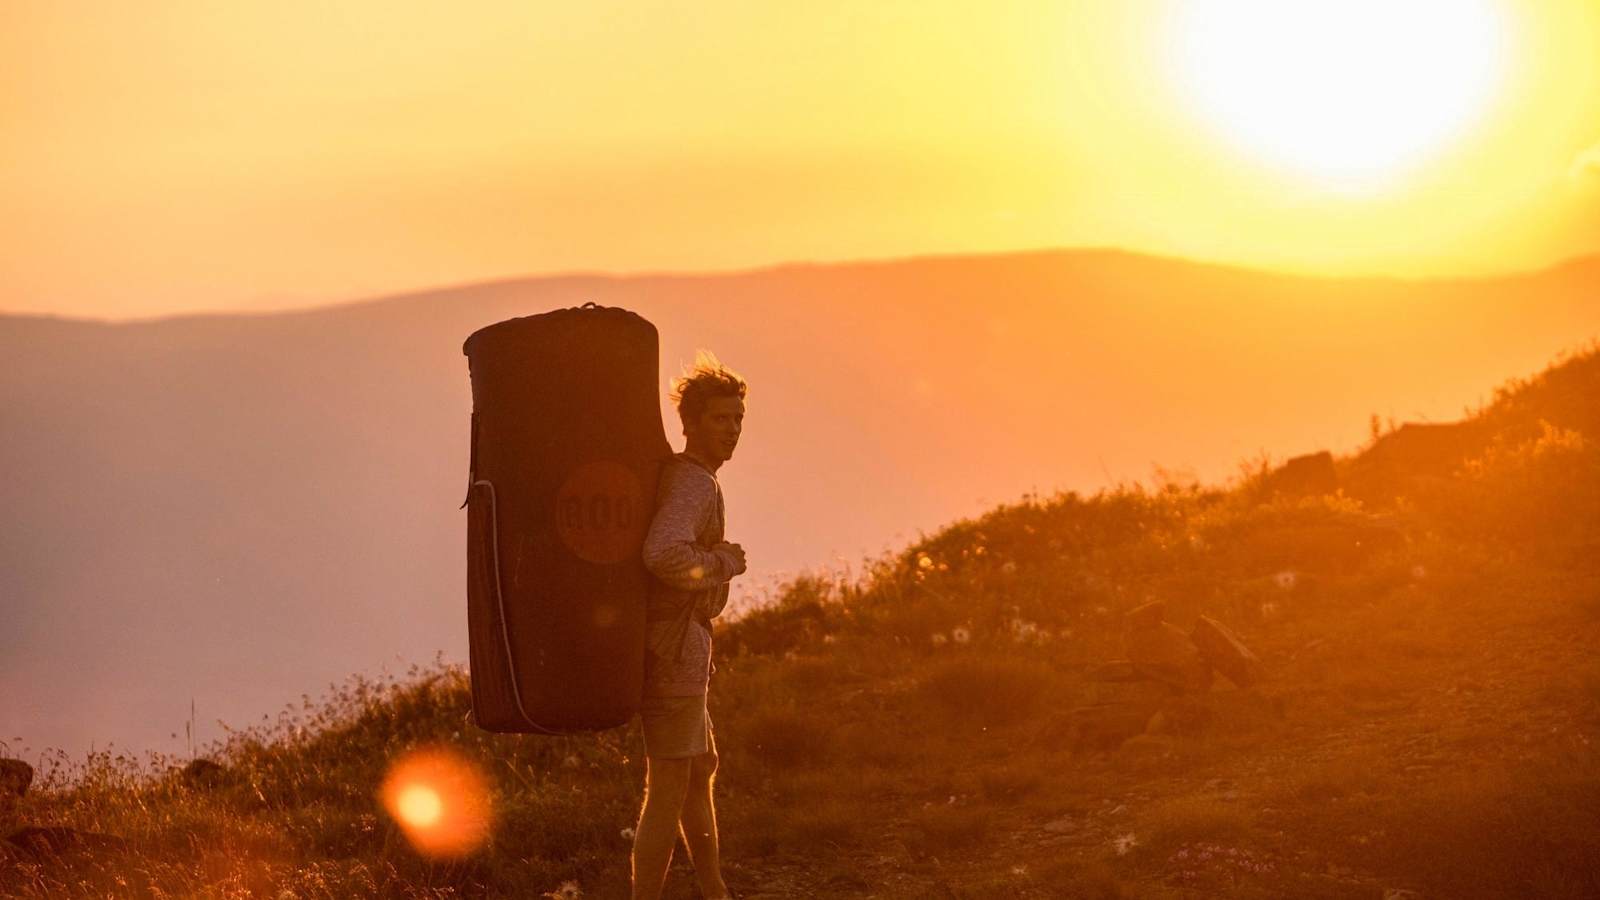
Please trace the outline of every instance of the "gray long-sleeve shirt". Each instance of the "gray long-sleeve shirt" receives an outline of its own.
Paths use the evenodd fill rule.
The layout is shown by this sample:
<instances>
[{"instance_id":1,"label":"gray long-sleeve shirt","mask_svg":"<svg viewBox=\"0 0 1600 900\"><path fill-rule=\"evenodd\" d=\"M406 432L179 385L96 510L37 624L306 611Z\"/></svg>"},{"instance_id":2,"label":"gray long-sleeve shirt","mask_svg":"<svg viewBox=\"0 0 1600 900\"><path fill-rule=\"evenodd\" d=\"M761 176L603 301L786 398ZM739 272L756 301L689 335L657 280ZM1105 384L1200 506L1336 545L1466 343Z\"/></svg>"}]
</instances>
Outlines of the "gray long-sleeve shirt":
<instances>
[{"instance_id":1,"label":"gray long-sleeve shirt","mask_svg":"<svg viewBox=\"0 0 1600 900\"><path fill-rule=\"evenodd\" d=\"M705 693L709 684L711 645L710 620L722 612L728 600L729 584L737 564L731 553L711 549L724 539L725 509L720 488L713 473L693 458L679 453L663 464L657 495L657 507L643 546L643 562L653 576L648 599L645 693L650 696L695 696Z\"/></svg>"}]
</instances>

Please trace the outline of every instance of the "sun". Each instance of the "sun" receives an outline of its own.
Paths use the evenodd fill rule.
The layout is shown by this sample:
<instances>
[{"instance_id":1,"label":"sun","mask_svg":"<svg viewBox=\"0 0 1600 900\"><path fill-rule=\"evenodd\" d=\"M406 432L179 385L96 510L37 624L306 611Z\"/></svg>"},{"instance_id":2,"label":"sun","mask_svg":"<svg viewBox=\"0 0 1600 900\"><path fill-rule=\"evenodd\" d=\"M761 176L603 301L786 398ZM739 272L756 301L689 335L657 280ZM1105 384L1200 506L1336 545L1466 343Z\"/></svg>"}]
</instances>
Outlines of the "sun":
<instances>
[{"instance_id":1,"label":"sun","mask_svg":"<svg viewBox=\"0 0 1600 900\"><path fill-rule=\"evenodd\" d=\"M1417 169L1459 137L1488 110L1504 78L1508 43L1505 9L1495 0L1174 0L1166 20L1166 68L1185 107L1241 151L1267 165L1301 175L1335 190L1363 191L1381 187Z\"/></svg>"}]
</instances>

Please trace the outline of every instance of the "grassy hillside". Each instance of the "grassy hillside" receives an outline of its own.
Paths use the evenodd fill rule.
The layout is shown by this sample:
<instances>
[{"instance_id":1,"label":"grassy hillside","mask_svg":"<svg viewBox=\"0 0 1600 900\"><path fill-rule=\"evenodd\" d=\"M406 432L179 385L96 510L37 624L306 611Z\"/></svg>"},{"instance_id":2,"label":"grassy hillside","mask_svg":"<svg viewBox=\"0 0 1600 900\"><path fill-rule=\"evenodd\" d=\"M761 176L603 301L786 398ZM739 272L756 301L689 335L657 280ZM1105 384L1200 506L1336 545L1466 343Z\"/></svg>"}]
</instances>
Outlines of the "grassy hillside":
<instances>
[{"instance_id":1,"label":"grassy hillside","mask_svg":"<svg viewBox=\"0 0 1600 900\"><path fill-rule=\"evenodd\" d=\"M1427 433L1375 426L1370 445L1333 463L1336 492L1289 491L1273 471L1250 466L1227 488L1175 482L1084 495L1033 496L952 525L858 571L801 576L771 605L721 627L711 701L724 766L717 782L729 883L744 897L1410 897L1589 897L1600 895L1600 664L1590 652L1600 634L1600 352L1591 350L1508 386L1464 424ZM466 674L440 664L387 683L356 681L206 749L222 769L168 772L186 760L56 759L14 809L9 826L64 826L109 837L56 834L62 849L0 849L0 893L19 896L283 897L625 896L628 845L643 772L636 729L570 738L492 736L469 726ZM494 813L487 846L461 859L432 862L415 852L375 798L390 763L415 748L443 746L472 761L487 780ZM1245 690L1218 676L1208 691L1181 693L1152 680L1106 680L1126 654L1124 613L1153 599L1166 602L1166 620L1185 630L1202 614L1225 622L1261 657L1264 680ZM694 897L691 878L678 871L668 896Z\"/></svg>"},{"instance_id":2,"label":"grassy hillside","mask_svg":"<svg viewBox=\"0 0 1600 900\"><path fill-rule=\"evenodd\" d=\"M213 720L250 720L303 692L402 659L465 655L466 619L459 610L471 392L461 340L488 323L591 301L638 311L659 327L662 385L704 346L741 371L753 386L741 457L724 475L738 539L751 549L751 569L735 594L770 595L784 572L901 547L912 535L1032 490L1094 486L1147 476L1152 461L1219 482L1245 454L1356 445L1369 412L1441 420L1483 399L1502 375L1533 371L1563 347L1600 332L1600 255L1536 273L1469 279L1312 278L1106 250L1066 249L793 266L719 274L543 277L476 284L277 315L210 315L115 323L0 315L0 504L13 526L0 541L0 697L0 737L81 753L92 744L171 750L193 701L206 740ZM664 411L669 436L679 439L674 413Z\"/></svg>"}]
</instances>

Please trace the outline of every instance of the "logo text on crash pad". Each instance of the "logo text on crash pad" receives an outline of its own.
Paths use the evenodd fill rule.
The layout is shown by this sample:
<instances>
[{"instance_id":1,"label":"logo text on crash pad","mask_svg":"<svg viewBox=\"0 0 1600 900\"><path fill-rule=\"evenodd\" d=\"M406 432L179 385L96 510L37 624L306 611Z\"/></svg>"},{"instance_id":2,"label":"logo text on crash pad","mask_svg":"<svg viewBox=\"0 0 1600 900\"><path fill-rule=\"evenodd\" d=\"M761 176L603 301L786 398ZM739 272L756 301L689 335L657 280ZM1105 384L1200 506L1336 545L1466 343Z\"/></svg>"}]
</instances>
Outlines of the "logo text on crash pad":
<instances>
[{"instance_id":1,"label":"logo text on crash pad","mask_svg":"<svg viewBox=\"0 0 1600 900\"><path fill-rule=\"evenodd\" d=\"M554 510L558 532L564 544L579 557L592 563L611 564L621 562L638 553L651 511L646 503L638 477L630 468L614 461L597 461L579 465L567 478L557 493Z\"/></svg>"}]
</instances>

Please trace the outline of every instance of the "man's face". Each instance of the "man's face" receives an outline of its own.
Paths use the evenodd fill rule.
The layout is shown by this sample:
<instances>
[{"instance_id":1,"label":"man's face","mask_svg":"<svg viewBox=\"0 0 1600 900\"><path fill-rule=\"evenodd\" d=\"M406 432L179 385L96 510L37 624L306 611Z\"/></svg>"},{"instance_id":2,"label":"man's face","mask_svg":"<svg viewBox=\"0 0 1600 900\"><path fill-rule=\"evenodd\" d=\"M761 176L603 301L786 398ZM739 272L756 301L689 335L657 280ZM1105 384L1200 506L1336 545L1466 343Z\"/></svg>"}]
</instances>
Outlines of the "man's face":
<instances>
[{"instance_id":1,"label":"man's face","mask_svg":"<svg viewBox=\"0 0 1600 900\"><path fill-rule=\"evenodd\" d=\"M731 458L741 432L745 409L743 399L736 396L716 396L710 398L697 419L685 426L686 448L710 458L725 462Z\"/></svg>"}]
</instances>

